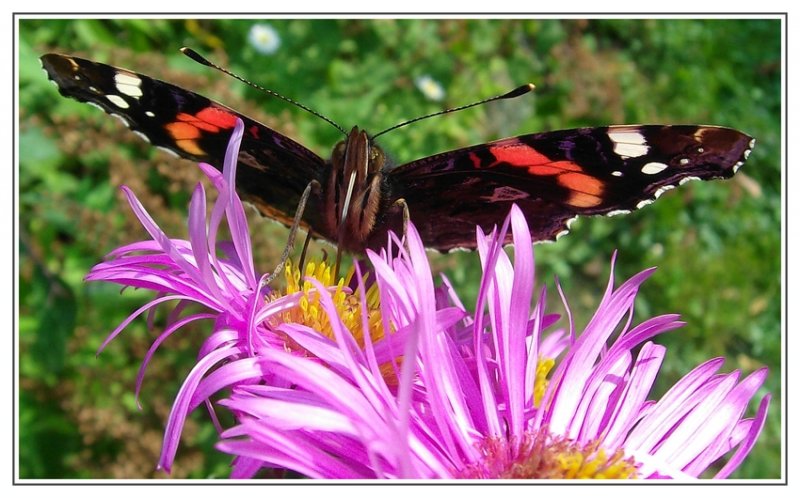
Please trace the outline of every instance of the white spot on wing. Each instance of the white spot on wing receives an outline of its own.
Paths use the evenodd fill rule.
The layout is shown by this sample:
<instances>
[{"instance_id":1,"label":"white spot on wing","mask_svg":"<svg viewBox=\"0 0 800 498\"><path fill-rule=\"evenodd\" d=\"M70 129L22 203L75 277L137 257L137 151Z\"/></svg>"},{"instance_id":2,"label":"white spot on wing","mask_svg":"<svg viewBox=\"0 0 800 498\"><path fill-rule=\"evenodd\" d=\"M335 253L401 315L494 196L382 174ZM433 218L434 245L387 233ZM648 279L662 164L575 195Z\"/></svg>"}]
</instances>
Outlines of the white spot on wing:
<instances>
[{"instance_id":1,"label":"white spot on wing","mask_svg":"<svg viewBox=\"0 0 800 498\"><path fill-rule=\"evenodd\" d=\"M623 176L623 173L620 171L612 171L612 176L619 177Z\"/></svg>"},{"instance_id":2,"label":"white spot on wing","mask_svg":"<svg viewBox=\"0 0 800 498\"><path fill-rule=\"evenodd\" d=\"M752 151L750 149L746 149L743 154L744 159L748 159L748 158Z\"/></svg>"},{"instance_id":3,"label":"white spot on wing","mask_svg":"<svg viewBox=\"0 0 800 498\"><path fill-rule=\"evenodd\" d=\"M139 131L135 130L132 132L134 133L147 143L151 143L149 138L143 133Z\"/></svg>"},{"instance_id":4,"label":"white spot on wing","mask_svg":"<svg viewBox=\"0 0 800 498\"><path fill-rule=\"evenodd\" d=\"M158 149L163 151L167 153L173 157L181 157L176 152L168 148L161 146L156 146Z\"/></svg>"},{"instance_id":5,"label":"white spot on wing","mask_svg":"<svg viewBox=\"0 0 800 498\"><path fill-rule=\"evenodd\" d=\"M682 185L689 182L690 181L700 180L700 177L690 176L684 178L679 181L679 185Z\"/></svg>"},{"instance_id":6,"label":"white spot on wing","mask_svg":"<svg viewBox=\"0 0 800 498\"><path fill-rule=\"evenodd\" d=\"M638 209L640 209L645 206L653 203L654 201L654 199L646 199L644 200L639 202L636 207Z\"/></svg>"},{"instance_id":7,"label":"white spot on wing","mask_svg":"<svg viewBox=\"0 0 800 498\"><path fill-rule=\"evenodd\" d=\"M640 145L620 143L615 143L614 150L615 153L624 158L633 158L642 156L647 154L650 148L646 145Z\"/></svg>"},{"instance_id":8,"label":"white spot on wing","mask_svg":"<svg viewBox=\"0 0 800 498\"><path fill-rule=\"evenodd\" d=\"M155 116L155 114L154 113L150 111L146 111L145 114L147 117L151 117L151 118Z\"/></svg>"},{"instance_id":9,"label":"white spot on wing","mask_svg":"<svg viewBox=\"0 0 800 498\"><path fill-rule=\"evenodd\" d=\"M126 119L122 116L118 114L114 113L110 113L110 115L120 121L126 128L130 128L130 125Z\"/></svg>"},{"instance_id":10,"label":"white spot on wing","mask_svg":"<svg viewBox=\"0 0 800 498\"><path fill-rule=\"evenodd\" d=\"M614 210L607 213L606 214L607 217L611 217L613 216L629 214L630 212L629 210L625 210L619 209L621 210Z\"/></svg>"},{"instance_id":11,"label":"white spot on wing","mask_svg":"<svg viewBox=\"0 0 800 498\"><path fill-rule=\"evenodd\" d=\"M86 104L97 108L106 112L104 108L95 102L87 101Z\"/></svg>"},{"instance_id":12,"label":"white spot on wing","mask_svg":"<svg viewBox=\"0 0 800 498\"><path fill-rule=\"evenodd\" d=\"M751 141L749 143L749 147L750 149L754 148L756 141L755 139L751 139Z\"/></svg>"},{"instance_id":13,"label":"white spot on wing","mask_svg":"<svg viewBox=\"0 0 800 498\"><path fill-rule=\"evenodd\" d=\"M122 93L131 97L137 99L143 95L142 90L138 87L131 86L125 85L117 85L117 90Z\"/></svg>"},{"instance_id":14,"label":"white spot on wing","mask_svg":"<svg viewBox=\"0 0 800 498\"><path fill-rule=\"evenodd\" d=\"M647 154L649 150L645 137L639 131L629 128L615 129L613 128L608 130L608 136L614 144L614 152L620 156L627 158L635 157L639 157Z\"/></svg>"},{"instance_id":15,"label":"white spot on wing","mask_svg":"<svg viewBox=\"0 0 800 498\"><path fill-rule=\"evenodd\" d=\"M621 129L617 129L613 128L609 129L608 134L609 138L616 143L623 143L645 145L646 141L645 137L640 132L630 128L624 127Z\"/></svg>"},{"instance_id":16,"label":"white spot on wing","mask_svg":"<svg viewBox=\"0 0 800 498\"><path fill-rule=\"evenodd\" d=\"M649 162L642 167L641 172L648 175L653 175L659 173L668 167L665 163L655 162Z\"/></svg>"},{"instance_id":17,"label":"white spot on wing","mask_svg":"<svg viewBox=\"0 0 800 498\"><path fill-rule=\"evenodd\" d=\"M118 91L124 94L137 99L143 95L142 91L140 87L141 81L137 76L126 73L117 73L115 76L116 87Z\"/></svg>"},{"instance_id":18,"label":"white spot on wing","mask_svg":"<svg viewBox=\"0 0 800 498\"><path fill-rule=\"evenodd\" d=\"M128 103L121 97L117 95L106 95L107 100L108 100L113 104L118 107L124 109L126 109L130 107Z\"/></svg>"},{"instance_id":19,"label":"white spot on wing","mask_svg":"<svg viewBox=\"0 0 800 498\"><path fill-rule=\"evenodd\" d=\"M140 86L141 82L140 78L132 74L119 72L115 76L115 80L117 84L127 85L134 86Z\"/></svg>"},{"instance_id":20,"label":"white spot on wing","mask_svg":"<svg viewBox=\"0 0 800 498\"><path fill-rule=\"evenodd\" d=\"M562 237L569 233L571 225L578 219L578 216L573 216L575 217L570 218L565 221L565 229L556 234L555 239L542 241L543 242L553 242L558 240Z\"/></svg>"},{"instance_id":21,"label":"white spot on wing","mask_svg":"<svg viewBox=\"0 0 800 498\"><path fill-rule=\"evenodd\" d=\"M676 187L673 185L665 185L657 190L654 194L656 199L660 197L661 195L667 191L674 189Z\"/></svg>"},{"instance_id":22,"label":"white spot on wing","mask_svg":"<svg viewBox=\"0 0 800 498\"><path fill-rule=\"evenodd\" d=\"M735 164L733 167L733 172L736 173L742 167L744 163L741 161L740 161L736 163Z\"/></svg>"},{"instance_id":23,"label":"white spot on wing","mask_svg":"<svg viewBox=\"0 0 800 498\"><path fill-rule=\"evenodd\" d=\"M690 163L690 160L687 158L683 158L679 160L680 165L684 166Z\"/></svg>"}]
</instances>

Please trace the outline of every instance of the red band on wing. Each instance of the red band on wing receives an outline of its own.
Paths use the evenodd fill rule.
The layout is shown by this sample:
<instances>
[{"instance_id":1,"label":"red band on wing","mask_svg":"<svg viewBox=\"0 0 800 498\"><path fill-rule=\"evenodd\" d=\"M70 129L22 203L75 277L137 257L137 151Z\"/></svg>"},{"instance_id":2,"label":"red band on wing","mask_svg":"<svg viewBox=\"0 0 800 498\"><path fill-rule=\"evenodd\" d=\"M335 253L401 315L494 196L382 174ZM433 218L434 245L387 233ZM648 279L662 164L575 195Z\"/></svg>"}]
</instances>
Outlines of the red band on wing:
<instances>
[{"instance_id":1,"label":"red band on wing","mask_svg":"<svg viewBox=\"0 0 800 498\"><path fill-rule=\"evenodd\" d=\"M221 129L228 129L233 128L235 124L236 116L219 108L212 107L208 107L203 109L194 115L186 113L179 113L176 117L179 122L189 123L201 130L211 133L219 133Z\"/></svg>"},{"instance_id":2,"label":"red band on wing","mask_svg":"<svg viewBox=\"0 0 800 498\"><path fill-rule=\"evenodd\" d=\"M222 129L229 129L235 127L236 116L220 108L211 106L203 109L194 115L186 113L179 113L176 117L177 121L165 125L166 130L175 141L177 146L188 153L200 156L207 154L199 145L197 140L202 138L202 132L218 134Z\"/></svg>"},{"instance_id":3,"label":"red band on wing","mask_svg":"<svg viewBox=\"0 0 800 498\"><path fill-rule=\"evenodd\" d=\"M230 129L234 128L236 121L236 116L222 109L215 107L208 107L196 113L196 117L200 120L224 129Z\"/></svg>"},{"instance_id":4,"label":"red band on wing","mask_svg":"<svg viewBox=\"0 0 800 498\"><path fill-rule=\"evenodd\" d=\"M473 164L473 166L477 169L481 168L481 163L480 159L475 153L471 152L470 151L469 156L469 157Z\"/></svg>"},{"instance_id":5,"label":"red band on wing","mask_svg":"<svg viewBox=\"0 0 800 498\"><path fill-rule=\"evenodd\" d=\"M489 150L494 156L497 162L486 166L490 167L495 166L499 163L506 163L512 166L528 167L552 162L551 160L530 146L517 141L509 143L504 141L502 145L498 144L490 147Z\"/></svg>"},{"instance_id":6,"label":"red band on wing","mask_svg":"<svg viewBox=\"0 0 800 498\"><path fill-rule=\"evenodd\" d=\"M190 124L195 127L201 130L211 133L217 133L220 131L220 127L200 120L197 116L185 113L179 113L176 117L179 122Z\"/></svg>"}]
</instances>

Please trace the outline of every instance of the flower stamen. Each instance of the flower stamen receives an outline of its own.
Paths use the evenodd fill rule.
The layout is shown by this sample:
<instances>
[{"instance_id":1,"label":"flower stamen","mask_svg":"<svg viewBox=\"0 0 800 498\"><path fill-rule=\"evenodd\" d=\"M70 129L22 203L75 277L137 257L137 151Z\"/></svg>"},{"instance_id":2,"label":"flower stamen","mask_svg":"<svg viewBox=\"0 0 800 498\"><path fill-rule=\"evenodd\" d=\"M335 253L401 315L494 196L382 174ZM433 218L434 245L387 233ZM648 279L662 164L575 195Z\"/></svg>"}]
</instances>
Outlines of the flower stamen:
<instances>
[{"instance_id":1,"label":"flower stamen","mask_svg":"<svg viewBox=\"0 0 800 498\"><path fill-rule=\"evenodd\" d=\"M360 291L353 291L344 283L351 281L354 273L353 266L346 275L334 283L333 267L324 261L308 261L304 273L294 266L291 261L287 261L285 272L286 280L286 288L284 293L273 293L272 299L299 292L303 293L298 306L287 311L277 317L280 323L297 323L305 325L317 331L324 336L333 339L334 335L328 315L322 307L316 288L309 279L314 279L331 290L331 296L339 318L344 326L352 333L353 337L360 346L364 346L364 331L362 327L362 307L360 303ZM384 336L380 311L380 299L377 287L374 283L367 289L366 296L368 332L373 343Z\"/></svg>"},{"instance_id":2,"label":"flower stamen","mask_svg":"<svg viewBox=\"0 0 800 498\"><path fill-rule=\"evenodd\" d=\"M457 474L460 478L497 479L634 479L638 477L637 465L631 457L626 458L622 450L618 450L609 455L597 442L583 444L550 434L545 429L532 433L526 433L519 444L500 438L488 438L482 441L479 449L483 456L482 461L472 465Z\"/></svg>"}]
</instances>

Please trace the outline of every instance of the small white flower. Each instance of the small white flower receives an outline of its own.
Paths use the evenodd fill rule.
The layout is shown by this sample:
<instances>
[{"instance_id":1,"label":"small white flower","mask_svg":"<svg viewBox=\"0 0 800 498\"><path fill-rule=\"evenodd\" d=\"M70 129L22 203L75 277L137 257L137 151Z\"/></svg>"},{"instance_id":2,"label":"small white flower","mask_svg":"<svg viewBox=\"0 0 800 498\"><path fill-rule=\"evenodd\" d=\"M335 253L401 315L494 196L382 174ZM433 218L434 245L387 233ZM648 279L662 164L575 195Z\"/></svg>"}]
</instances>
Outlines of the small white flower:
<instances>
[{"instance_id":1,"label":"small white flower","mask_svg":"<svg viewBox=\"0 0 800 498\"><path fill-rule=\"evenodd\" d=\"M267 55L275 53L280 46L280 37L275 29L269 25L265 24L254 24L249 31L248 40L256 50L261 53Z\"/></svg>"},{"instance_id":2,"label":"small white flower","mask_svg":"<svg viewBox=\"0 0 800 498\"><path fill-rule=\"evenodd\" d=\"M439 101L443 100L445 93L444 89L440 83L428 75L424 75L415 79L415 83L417 87L427 99L434 101Z\"/></svg>"}]
</instances>

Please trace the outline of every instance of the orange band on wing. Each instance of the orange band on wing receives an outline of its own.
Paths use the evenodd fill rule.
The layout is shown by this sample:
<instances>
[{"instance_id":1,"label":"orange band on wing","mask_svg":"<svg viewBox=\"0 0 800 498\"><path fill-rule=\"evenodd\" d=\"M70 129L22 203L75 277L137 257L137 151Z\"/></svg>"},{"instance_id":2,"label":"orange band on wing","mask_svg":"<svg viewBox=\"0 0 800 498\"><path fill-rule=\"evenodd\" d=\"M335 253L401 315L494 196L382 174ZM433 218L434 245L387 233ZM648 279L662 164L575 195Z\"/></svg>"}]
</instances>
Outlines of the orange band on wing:
<instances>
[{"instance_id":1,"label":"orange band on wing","mask_svg":"<svg viewBox=\"0 0 800 498\"><path fill-rule=\"evenodd\" d=\"M593 207L602 203L602 194L604 190L604 186L603 182L594 177L582 173L570 172L559 175L556 179L558 183L570 191L570 196L566 203L578 207Z\"/></svg>"},{"instance_id":2,"label":"orange band on wing","mask_svg":"<svg viewBox=\"0 0 800 498\"><path fill-rule=\"evenodd\" d=\"M207 154L198 144L196 140L190 139L185 139L183 140L176 140L176 144L184 151L190 154L198 156L203 156Z\"/></svg>"},{"instance_id":3,"label":"orange band on wing","mask_svg":"<svg viewBox=\"0 0 800 498\"><path fill-rule=\"evenodd\" d=\"M177 121L167 124L165 128L180 149L189 154L200 156L207 154L200 146L197 140L202 138L202 132L219 133L222 128L227 129L235 127L236 116L222 109L211 106L201 110L194 115L187 113L178 113L176 117Z\"/></svg>"},{"instance_id":4,"label":"orange band on wing","mask_svg":"<svg viewBox=\"0 0 800 498\"><path fill-rule=\"evenodd\" d=\"M594 177L581 173L570 172L559 175L557 178L558 183L564 187L569 189L586 193L593 195L598 195L602 193L604 189L603 182Z\"/></svg>"},{"instance_id":5,"label":"orange band on wing","mask_svg":"<svg viewBox=\"0 0 800 498\"><path fill-rule=\"evenodd\" d=\"M174 122L166 125L165 127L173 139L177 141L189 139L196 139L201 137L200 130L195 125L184 122Z\"/></svg>"},{"instance_id":6,"label":"orange band on wing","mask_svg":"<svg viewBox=\"0 0 800 498\"><path fill-rule=\"evenodd\" d=\"M566 201L566 203L572 206L580 208L586 208L595 207L601 204L603 200L599 197L581 192L575 191L571 191L569 197Z\"/></svg>"}]
</instances>

